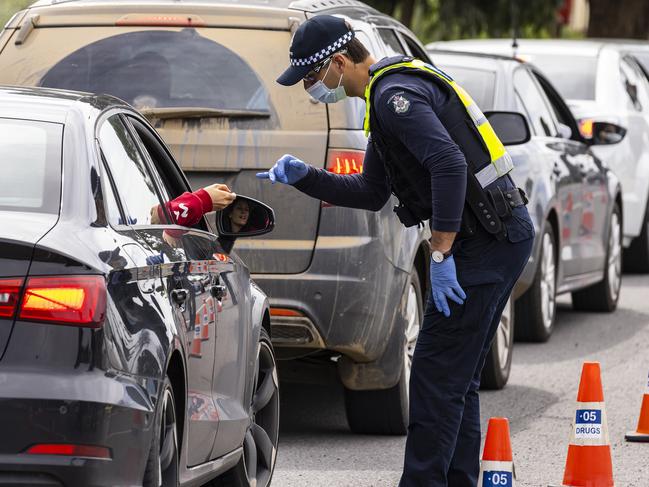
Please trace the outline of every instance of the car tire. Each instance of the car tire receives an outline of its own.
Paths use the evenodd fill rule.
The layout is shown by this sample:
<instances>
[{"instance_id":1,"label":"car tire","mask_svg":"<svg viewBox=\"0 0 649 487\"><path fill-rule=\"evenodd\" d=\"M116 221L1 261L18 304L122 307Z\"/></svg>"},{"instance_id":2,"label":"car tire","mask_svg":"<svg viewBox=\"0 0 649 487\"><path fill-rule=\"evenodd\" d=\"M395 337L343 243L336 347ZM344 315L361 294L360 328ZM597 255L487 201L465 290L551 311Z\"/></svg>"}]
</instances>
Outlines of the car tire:
<instances>
[{"instance_id":1,"label":"car tire","mask_svg":"<svg viewBox=\"0 0 649 487\"><path fill-rule=\"evenodd\" d=\"M510 297L503 311L498 329L494 338L482 371L481 388L491 390L501 390L507 383L510 375L513 352L513 343L515 324L515 309L514 300Z\"/></svg>"},{"instance_id":2,"label":"car tire","mask_svg":"<svg viewBox=\"0 0 649 487\"><path fill-rule=\"evenodd\" d=\"M515 338L520 341L537 342L546 342L550 337L553 331L556 314L556 288L557 270L556 263L557 247L553 228L547 221L541 237L541 248L539 253L538 264L534 278L530 287L515 303L515 314L519 317L515 332Z\"/></svg>"},{"instance_id":3,"label":"car tire","mask_svg":"<svg viewBox=\"0 0 649 487\"><path fill-rule=\"evenodd\" d=\"M169 378L165 377L154 430L142 484L145 487L177 487L179 482L178 424L176 416L174 396L174 392Z\"/></svg>"},{"instance_id":4,"label":"car tire","mask_svg":"<svg viewBox=\"0 0 649 487\"><path fill-rule=\"evenodd\" d=\"M274 352L270 338L266 330L262 328L257 351L257 366L254 384L254 391L250 408L252 418L252 422L244 437L243 448L243 454L237 465L209 485L213 487L268 487L271 483L276 463L279 434L279 410L280 406L279 397L279 386L276 362Z\"/></svg>"},{"instance_id":5,"label":"car tire","mask_svg":"<svg viewBox=\"0 0 649 487\"><path fill-rule=\"evenodd\" d=\"M623 268L625 272L634 273L649 273L649 207L645 213L642 229L640 234L632 240L628 248L624 249L623 262Z\"/></svg>"},{"instance_id":6,"label":"car tire","mask_svg":"<svg viewBox=\"0 0 649 487\"><path fill-rule=\"evenodd\" d=\"M410 275L405 292L405 301L407 322L404 330L400 331L404 336L404 347L400 378L397 384L389 389L357 391L345 388L345 401L347 420L351 430L356 434L406 435L407 431L409 415L409 389L410 373L415 346L424 313L422 293L420 281L417 271L413 270Z\"/></svg>"},{"instance_id":7,"label":"car tire","mask_svg":"<svg viewBox=\"0 0 649 487\"><path fill-rule=\"evenodd\" d=\"M615 203L609 225L608 244L606 256L604 277L602 281L586 288L572 293L573 309L580 311L588 311L611 312L616 309L620 293L622 275L622 227L621 210Z\"/></svg>"}]
</instances>

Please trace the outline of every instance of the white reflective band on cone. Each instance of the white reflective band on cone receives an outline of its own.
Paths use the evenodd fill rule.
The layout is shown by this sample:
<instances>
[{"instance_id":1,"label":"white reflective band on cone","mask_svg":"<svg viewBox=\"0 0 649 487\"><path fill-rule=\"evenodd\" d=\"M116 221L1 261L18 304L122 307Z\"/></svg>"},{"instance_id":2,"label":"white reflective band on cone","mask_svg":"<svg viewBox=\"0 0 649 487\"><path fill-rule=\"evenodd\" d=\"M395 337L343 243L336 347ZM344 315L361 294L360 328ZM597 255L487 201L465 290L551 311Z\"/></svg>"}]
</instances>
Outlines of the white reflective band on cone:
<instances>
[{"instance_id":1,"label":"white reflective band on cone","mask_svg":"<svg viewBox=\"0 0 649 487\"><path fill-rule=\"evenodd\" d=\"M502 487L513 487L515 484L515 476L513 462L509 461L494 461L482 460L478 482L478 487L482 487L484 483L484 475L490 473L499 472L512 473L512 483L500 483L494 485L502 485Z\"/></svg>"},{"instance_id":2,"label":"white reflective band on cone","mask_svg":"<svg viewBox=\"0 0 649 487\"><path fill-rule=\"evenodd\" d=\"M610 446L610 441L607 423L607 416L605 406L603 402L596 402L592 403L586 402L578 402L577 404L575 416L572 421L572 427L570 439L570 444L577 446ZM576 418L577 411L584 411L601 412L601 423L577 423ZM599 427L599 432L596 431Z\"/></svg>"}]
</instances>

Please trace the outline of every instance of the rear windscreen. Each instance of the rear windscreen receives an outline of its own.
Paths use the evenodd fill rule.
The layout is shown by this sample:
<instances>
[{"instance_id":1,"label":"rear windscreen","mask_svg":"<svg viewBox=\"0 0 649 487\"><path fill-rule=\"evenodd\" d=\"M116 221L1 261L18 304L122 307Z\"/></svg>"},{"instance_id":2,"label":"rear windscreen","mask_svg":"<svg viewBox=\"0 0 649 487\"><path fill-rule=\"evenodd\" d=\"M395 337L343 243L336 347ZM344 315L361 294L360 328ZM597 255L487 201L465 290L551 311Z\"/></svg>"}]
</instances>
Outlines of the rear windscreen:
<instances>
[{"instance_id":1,"label":"rear windscreen","mask_svg":"<svg viewBox=\"0 0 649 487\"><path fill-rule=\"evenodd\" d=\"M58 214L60 198L62 148L62 126L58 124L34 121L0 118L0 188L0 210L37 212Z\"/></svg>"},{"instance_id":2,"label":"rear windscreen","mask_svg":"<svg viewBox=\"0 0 649 487\"><path fill-rule=\"evenodd\" d=\"M83 46L68 55L49 68L40 81L41 86L115 95L139 109L182 107L195 107L232 110L269 111L268 94L262 82L250 66L236 53L219 43L197 34L193 28L177 31L148 30L123 33L107 37Z\"/></svg>"},{"instance_id":3,"label":"rear windscreen","mask_svg":"<svg viewBox=\"0 0 649 487\"><path fill-rule=\"evenodd\" d=\"M458 67L446 67L442 65L442 69L447 73L466 91L467 91L482 111L493 109L496 76L494 72L489 70Z\"/></svg>"},{"instance_id":4,"label":"rear windscreen","mask_svg":"<svg viewBox=\"0 0 649 487\"><path fill-rule=\"evenodd\" d=\"M598 58L593 56L545 55L526 55L522 56L528 61L539 67L546 76L553 84L564 98L571 100L595 100L595 90L597 63Z\"/></svg>"}]
</instances>

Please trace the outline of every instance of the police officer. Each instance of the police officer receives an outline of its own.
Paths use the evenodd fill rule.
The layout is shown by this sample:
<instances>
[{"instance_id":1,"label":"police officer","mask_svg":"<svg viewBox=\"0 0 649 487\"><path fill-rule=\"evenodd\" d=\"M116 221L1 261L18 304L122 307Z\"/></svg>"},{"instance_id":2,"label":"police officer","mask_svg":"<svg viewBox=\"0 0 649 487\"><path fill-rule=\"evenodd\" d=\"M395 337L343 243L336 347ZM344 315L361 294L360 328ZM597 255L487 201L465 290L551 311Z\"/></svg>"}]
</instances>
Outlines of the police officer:
<instances>
[{"instance_id":1,"label":"police officer","mask_svg":"<svg viewBox=\"0 0 649 487\"><path fill-rule=\"evenodd\" d=\"M292 185L307 194L335 205L379 211L394 193L400 202L394 211L405 226L412 226L428 220L431 227L430 293L411 368L409 425L401 486L476 486L479 470L480 420L478 391L482 368L508 297L530 255L534 233L523 192L516 188L508 174L513 168L512 161L485 117L468 94L446 74L423 61L401 56L383 59L377 64L345 21L337 17L321 15L307 21L296 30L290 49L290 67L276 80L287 87L302 81L308 94L323 103L335 103L348 96L366 100L365 130L370 134L362 174L339 175L308 165L292 155L285 155L268 171L257 174L259 178Z\"/></svg>"}]
</instances>

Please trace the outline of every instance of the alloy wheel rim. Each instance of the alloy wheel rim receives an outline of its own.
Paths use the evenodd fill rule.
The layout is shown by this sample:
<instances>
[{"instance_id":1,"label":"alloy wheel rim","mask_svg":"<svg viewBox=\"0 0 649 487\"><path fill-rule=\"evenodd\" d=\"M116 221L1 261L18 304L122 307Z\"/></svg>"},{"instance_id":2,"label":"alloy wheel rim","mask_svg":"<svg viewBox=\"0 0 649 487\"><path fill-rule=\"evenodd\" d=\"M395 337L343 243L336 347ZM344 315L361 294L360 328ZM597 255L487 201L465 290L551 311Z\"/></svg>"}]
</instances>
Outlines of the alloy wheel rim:
<instances>
[{"instance_id":1,"label":"alloy wheel rim","mask_svg":"<svg viewBox=\"0 0 649 487\"><path fill-rule=\"evenodd\" d=\"M512 319L512 308L513 304L511 298L507 302L500 319L500 324L496 333L497 347L497 351L500 370L506 370L511 347Z\"/></svg>"},{"instance_id":2,"label":"alloy wheel rim","mask_svg":"<svg viewBox=\"0 0 649 487\"><path fill-rule=\"evenodd\" d=\"M409 384L413 358L420 327L421 319L419 305L417 297L417 291L414 283L410 283L408 290L408 294L406 304L406 311L407 323L405 331L404 360L404 365L406 384Z\"/></svg>"},{"instance_id":3,"label":"alloy wheel rim","mask_svg":"<svg viewBox=\"0 0 649 487\"><path fill-rule=\"evenodd\" d=\"M258 366L251 408L252 416L252 423L244 438L244 463L246 478L250 487L265 487L270 484L276 461L279 432L279 388L277 371L274 356L268 343L261 341L258 348Z\"/></svg>"},{"instance_id":4,"label":"alloy wheel rim","mask_svg":"<svg viewBox=\"0 0 649 487\"><path fill-rule=\"evenodd\" d=\"M554 245L550 235L546 233L543 237L542 246L541 279L540 278L541 298L541 309L544 327L547 331L552 327L555 313L556 291L556 270Z\"/></svg>"},{"instance_id":5,"label":"alloy wheel rim","mask_svg":"<svg viewBox=\"0 0 649 487\"><path fill-rule=\"evenodd\" d=\"M177 441L176 418L173 397L170 390L166 389L164 394L163 401L162 417L160 437L159 468L159 476L162 487L177 487L178 483L178 452Z\"/></svg>"},{"instance_id":6,"label":"alloy wheel rim","mask_svg":"<svg viewBox=\"0 0 649 487\"><path fill-rule=\"evenodd\" d=\"M608 266L608 273L609 287L612 300L616 301L620 292L622 276L622 257L621 234L621 228L619 216L615 213L613 213L611 221L611 229L609 233Z\"/></svg>"}]
</instances>

